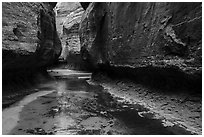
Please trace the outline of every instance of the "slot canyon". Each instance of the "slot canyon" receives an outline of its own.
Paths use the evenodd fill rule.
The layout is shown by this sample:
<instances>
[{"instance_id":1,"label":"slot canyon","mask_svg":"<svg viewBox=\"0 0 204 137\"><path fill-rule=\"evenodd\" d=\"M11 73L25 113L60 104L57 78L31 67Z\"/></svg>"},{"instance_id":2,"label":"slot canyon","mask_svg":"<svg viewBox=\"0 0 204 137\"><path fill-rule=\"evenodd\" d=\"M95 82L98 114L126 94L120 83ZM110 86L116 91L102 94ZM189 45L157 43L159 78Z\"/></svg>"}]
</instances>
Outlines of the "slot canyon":
<instances>
[{"instance_id":1,"label":"slot canyon","mask_svg":"<svg viewBox=\"0 0 204 137\"><path fill-rule=\"evenodd\" d=\"M9 135L202 135L202 2L2 2L2 135Z\"/></svg>"}]
</instances>

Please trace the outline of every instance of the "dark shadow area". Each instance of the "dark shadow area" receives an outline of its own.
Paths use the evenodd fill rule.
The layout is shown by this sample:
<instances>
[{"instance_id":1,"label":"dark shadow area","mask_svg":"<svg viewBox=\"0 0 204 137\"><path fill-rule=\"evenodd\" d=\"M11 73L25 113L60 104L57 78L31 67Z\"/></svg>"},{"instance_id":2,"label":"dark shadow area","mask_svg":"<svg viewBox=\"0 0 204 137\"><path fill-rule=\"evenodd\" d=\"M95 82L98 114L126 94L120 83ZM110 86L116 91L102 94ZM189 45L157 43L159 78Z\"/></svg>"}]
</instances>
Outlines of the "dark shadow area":
<instances>
[{"instance_id":1,"label":"dark shadow area","mask_svg":"<svg viewBox=\"0 0 204 137\"><path fill-rule=\"evenodd\" d=\"M145 85L153 88L160 89L170 90L176 92L180 90L186 90L186 91L191 93L202 94L202 75L198 74L191 75L182 72L178 69L173 67L165 68L153 67L151 66L138 68L120 67L114 67L107 65L99 65L98 69L94 71L93 77L95 76L94 75L101 72L105 74L114 80L127 79L131 80L137 83Z\"/></svg>"},{"instance_id":2,"label":"dark shadow area","mask_svg":"<svg viewBox=\"0 0 204 137\"><path fill-rule=\"evenodd\" d=\"M43 82L51 80L51 78L47 73L45 70L30 70L23 69L25 70L20 69L22 70L10 71L3 71L2 74L2 108L6 108L20 100L27 95L32 94L30 93L38 92L38 90L33 88L35 87Z\"/></svg>"}]
</instances>

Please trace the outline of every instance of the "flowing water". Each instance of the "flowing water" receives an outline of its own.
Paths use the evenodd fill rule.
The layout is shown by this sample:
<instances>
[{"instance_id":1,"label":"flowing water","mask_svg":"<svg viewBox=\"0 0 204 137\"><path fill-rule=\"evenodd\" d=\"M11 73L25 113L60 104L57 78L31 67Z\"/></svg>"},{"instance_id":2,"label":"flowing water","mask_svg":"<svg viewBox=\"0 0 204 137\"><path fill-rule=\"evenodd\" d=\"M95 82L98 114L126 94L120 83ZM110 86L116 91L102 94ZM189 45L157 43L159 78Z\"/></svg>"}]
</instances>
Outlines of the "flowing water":
<instances>
[{"instance_id":1,"label":"flowing water","mask_svg":"<svg viewBox=\"0 0 204 137\"><path fill-rule=\"evenodd\" d=\"M90 135L92 134L97 135L104 134L102 135L117 134L138 135L158 134L162 135L169 134L192 134L177 126L169 127L165 127L160 120L154 119L152 115L141 116L139 112L148 112L148 110L137 104L129 104L126 102L121 102L119 98L114 97L101 86L87 82L91 77L91 73L82 72L64 69L54 69L52 70L48 70L49 74L53 77L53 81L46 82L39 87L36 92L26 96L21 100L13 105L4 109L2 113L2 130L3 134L29 134L44 135L48 134L63 135L84 135L82 134Z\"/></svg>"}]
</instances>

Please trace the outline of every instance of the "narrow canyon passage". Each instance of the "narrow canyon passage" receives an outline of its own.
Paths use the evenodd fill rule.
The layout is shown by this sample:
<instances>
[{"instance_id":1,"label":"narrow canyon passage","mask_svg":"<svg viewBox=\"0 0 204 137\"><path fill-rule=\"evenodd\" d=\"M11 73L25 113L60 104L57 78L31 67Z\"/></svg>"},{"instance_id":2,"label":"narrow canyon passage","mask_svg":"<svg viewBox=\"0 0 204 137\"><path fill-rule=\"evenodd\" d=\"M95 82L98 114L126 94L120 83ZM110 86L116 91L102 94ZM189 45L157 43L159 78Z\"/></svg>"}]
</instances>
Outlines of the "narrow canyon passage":
<instances>
[{"instance_id":1,"label":"narrow canyon passage","mask_svg":"<svg viewBox=\"0 0 204 137\"><path fill-rule=\"evenodd\" d=\"M202 135L202 3L196 2L182 3L164 2L43 2L2 2L2 134L7 135Z\"/></svg>"},{"instance_id":2,"label":"narrow canyon passage","mask_svg":"<svg viewBox=\"0 0 204 137\"><path fill-rule=\"evenodd\" d=\"M175 134L191 134L191 132L186 131L186 130L175 125L171 127L167 127L163 125L161 120L154 119L150 114L146 113L146 117L138 114L147 112L149 110L137 104L131 104L122 100L122 98L114 97L100 85L91 83L90 81L91 73L76 71L65 69L54 69L47 72L54 78L53 81L43 83L38 87L38 92L26 96L21 100L15 104L3 110L3 134L30 134L41 135L52 134L63 135L84 134L88 135L93 134L103 135L116 134L127 134L131 135L144 134L166 134L170 135Z\"/></svg>"}]
</instances>

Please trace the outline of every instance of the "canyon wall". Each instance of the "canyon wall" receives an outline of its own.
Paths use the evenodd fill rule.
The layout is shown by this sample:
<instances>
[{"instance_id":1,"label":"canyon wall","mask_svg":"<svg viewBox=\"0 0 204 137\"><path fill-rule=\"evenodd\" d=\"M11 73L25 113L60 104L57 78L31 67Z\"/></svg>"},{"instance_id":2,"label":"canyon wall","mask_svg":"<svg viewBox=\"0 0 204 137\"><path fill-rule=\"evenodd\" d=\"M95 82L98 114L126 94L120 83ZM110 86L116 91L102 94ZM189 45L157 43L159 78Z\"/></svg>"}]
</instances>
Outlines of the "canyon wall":
<instances>
[{"instance_id":1,"label":"canyon wall","mask_svg":"<svg viewBox=\"0 0 204 137\"><path fill-rule=\"evenodd\" d=\"M63 48L61 56L62 58L66 59L70 52L78 52L79 54L80 48L80 44L78 31L80 20L81 22L81 17L84 11L80 4L81 3L73 2L60 2L62 3L58 3L56 7L57 11L57 16L56 16L58 24L57 22L57 25L58 31L60 34L60 36L62 43Z\"/></svg>"},{"instance_id":2,"label":"canyon wall","mask_svg":"<svg viewBox=\"0 0 204 137\"><path fill-rule=\"evenodd\" d=\"M66 62L70 69L77 69L82 68L79 66L83 66L83 62L81 62L80 49L81 45L80 47L79 30L79 25L81 21L82 14L84 13L84 9L82 7L80 3L76 2L61 2L57 4L56 9L57 17L56 15L57 21L57 29L60 35L60 37L62 44L62 53L60 57L60 59L64 60Z\"/></svg>"},{"instance_id":3,"label":"canyon wall","mask_svg":"<svg viewBox=\"0 0 204 137\"><path fill-rule=\"evenodd\" d=\"M4 82L12 79L16 77L16 81L22 77L30 77L34 71L41 69L41 70L52 64L56 62L61 53L61 43L56 30L55 13L53 9L57 3L52 3L46 2L48 3L36 2L37 3L29 2L3 2L2 5L2 60L3 80Z\"/></svg>"},{"instance_id":4,"label":"canyon wall","mask_svg":"<svg viewBox=\"0 0 204 137\"><path fill-rule=\"evenodd\" d=\"M108 71L113 70L110 72L119 71L119 75L126 70L132 77L144 77L149 76L143 80L148 81L157 77L162 79L160 81L170 85L168 82L172 81L179 86L185 83L192 82L198 83L201 88L202 70L202 3L155 3L142 2L144 3L131 3L127 2L123 3L108 3L90 3L82 17L80 28L81 52L82 58L94 68L109 68ZM187 82L184 80L188 79Z\"/></svg>"}]
</instances>

